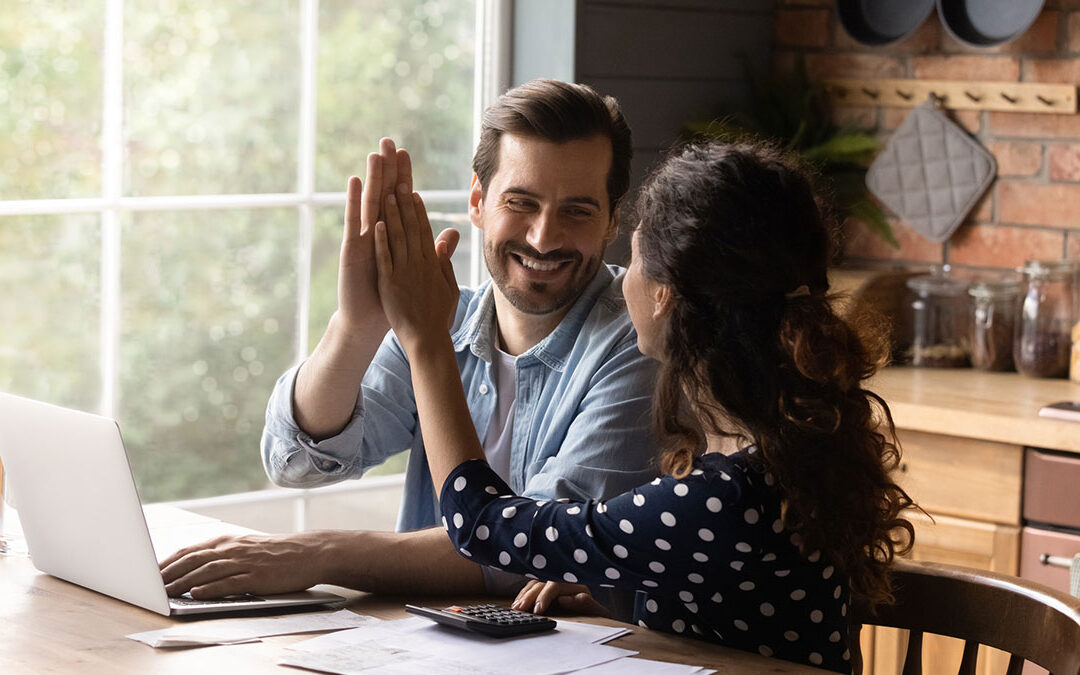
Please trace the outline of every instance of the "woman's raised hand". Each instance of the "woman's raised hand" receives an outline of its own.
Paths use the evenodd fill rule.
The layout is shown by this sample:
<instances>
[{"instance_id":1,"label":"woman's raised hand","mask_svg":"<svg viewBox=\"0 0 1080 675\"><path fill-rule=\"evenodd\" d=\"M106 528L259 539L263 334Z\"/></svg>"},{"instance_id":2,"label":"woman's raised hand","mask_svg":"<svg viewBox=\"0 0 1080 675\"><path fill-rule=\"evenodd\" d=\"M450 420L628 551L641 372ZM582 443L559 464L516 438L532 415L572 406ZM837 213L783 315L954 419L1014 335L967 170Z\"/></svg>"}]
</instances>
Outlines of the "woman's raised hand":
<instances>
[{"instance_id":1,"label":"woman's raised hand","mask_svg":"<svg viewBox=\"0 0 1080 675\"><path fill-rule=\"evenodd\" d=\"M375 228L375 255L379 298L391 327L406 350L410 351L425 339L446 339L448 328L456 310L459 292L450 258L457 242L457 231L447 230L435 241L423 201L407 184L401 183L394 193L387 195L384 207L385 219L378 222Z\"/></svg>"}]
</instances>

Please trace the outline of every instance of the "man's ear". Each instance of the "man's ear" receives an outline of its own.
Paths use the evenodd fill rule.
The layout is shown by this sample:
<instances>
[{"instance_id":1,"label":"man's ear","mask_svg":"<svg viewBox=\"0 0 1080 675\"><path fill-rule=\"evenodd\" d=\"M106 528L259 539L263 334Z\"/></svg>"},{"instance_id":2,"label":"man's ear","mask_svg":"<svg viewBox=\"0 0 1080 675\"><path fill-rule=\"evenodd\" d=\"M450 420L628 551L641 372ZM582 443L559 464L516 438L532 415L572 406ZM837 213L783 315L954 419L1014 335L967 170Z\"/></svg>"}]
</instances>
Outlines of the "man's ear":
<instances>
[{"instance_id":1,"label":"man's ear","mask_svg":"<svg viewBox=\"0 0 1080 675\"><path fill-rule=\"evenodd\" d=\"M478 176L474 173L471 180L469 200L469 217L472 224L480 229L483 229L483 188L479 180Z\"/></svg>"},{"instance_id":2,"label":"man's ear","mask_svg":"<svg viewBox=\"0 0 1080 675\"><path fill-rule=\"evenodd\" d=\"M612 213L609 221L608 228L604 240L604 246L610 245L618 237L618 218L616 214Z\"/></svg>"},{"instance_id":3,"label":"man's ear","mask_svg":"<svg viewBox=\"0 0 1080 675\"><path fill-rule=\"evenodd\" d=\"M654 319L659 319L668 316L675 306L675 294L673 289L669 285L657 283L654 292L654 307L652 315Z\"/></svg>"}]
</instances>

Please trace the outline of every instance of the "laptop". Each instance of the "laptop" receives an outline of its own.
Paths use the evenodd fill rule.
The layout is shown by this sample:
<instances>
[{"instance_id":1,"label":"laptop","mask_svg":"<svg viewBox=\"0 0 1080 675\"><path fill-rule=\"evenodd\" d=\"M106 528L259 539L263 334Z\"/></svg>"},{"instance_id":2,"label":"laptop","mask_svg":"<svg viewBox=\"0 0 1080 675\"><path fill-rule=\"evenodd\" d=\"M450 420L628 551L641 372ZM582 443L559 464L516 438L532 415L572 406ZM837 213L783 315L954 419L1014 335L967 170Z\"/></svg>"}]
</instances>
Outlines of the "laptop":
<instances>
[{"instance_id":1,"label":"laptop","mask_svg":"<svg viewBox=\"0 0 1080 675\"><path fill-rule=\"evenodd\" d=\"M181 615L269 609L341 602L346 598L330 593L313 591L265 596L244 595L214 600L168 597L118 426L113 419L0 393L0 457L7 475L7 484L17 501L17 511L32 562L37 570L163 615Z\"/></svg>"}]
</instances>

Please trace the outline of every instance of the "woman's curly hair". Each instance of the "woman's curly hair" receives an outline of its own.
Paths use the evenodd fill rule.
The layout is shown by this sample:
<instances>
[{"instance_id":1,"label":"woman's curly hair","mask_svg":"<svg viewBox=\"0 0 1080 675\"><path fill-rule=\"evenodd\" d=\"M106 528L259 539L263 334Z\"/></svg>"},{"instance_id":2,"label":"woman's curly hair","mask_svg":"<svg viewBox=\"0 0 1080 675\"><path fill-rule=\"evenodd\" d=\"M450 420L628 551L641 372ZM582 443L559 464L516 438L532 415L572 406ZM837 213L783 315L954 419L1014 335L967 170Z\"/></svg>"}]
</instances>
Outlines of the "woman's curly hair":
<instances>
[{"instance_id":1,"label":"woman's curly hair","mask_svg":"<svg viewBox=\"0 0 1080 675\"><path fill-rule=\"evenodd\" d=\"M799 535L804 551L821 550L847 575L852 592L874 603L891 601L889 566L894 557L911 549L914 529L901 513L915 504L890 476L900 460L892 418L886 402L862 385L887 358L888 340L874 317L840 317L834 310L826 272L832 249L831 222L815 193L808 171L767 145L710 143L688 145L669 156L647 181L637 200L638 248L644 276L672 288L675 299L664 333L664 355L654 408L656 425L670 443L662 459L664 471L685 476L703 445L703 432L740 437L760 450L753 455L774 477L783 502L785 526Z\"/></svg>"}]
</instances>

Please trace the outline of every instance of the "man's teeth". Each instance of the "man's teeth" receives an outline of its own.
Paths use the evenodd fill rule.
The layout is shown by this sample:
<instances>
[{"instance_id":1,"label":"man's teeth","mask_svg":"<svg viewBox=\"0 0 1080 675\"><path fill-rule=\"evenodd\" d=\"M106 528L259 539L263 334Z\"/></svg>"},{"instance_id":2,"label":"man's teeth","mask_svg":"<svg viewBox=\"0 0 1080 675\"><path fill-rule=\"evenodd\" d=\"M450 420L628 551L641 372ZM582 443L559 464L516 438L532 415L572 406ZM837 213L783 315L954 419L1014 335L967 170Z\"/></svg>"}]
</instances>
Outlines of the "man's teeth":
<instances>
[{"instance_id":1,"label":"man's teeth","mask_svg":"<svg viewBox=\"0 0 1080 675\"><path fill-rule=\"evenodd\" d=\"M517 257L525 268L544 272L553 271L561 266L562 262L543 262L522 256Z\"/></svg>"}]
</instances>

